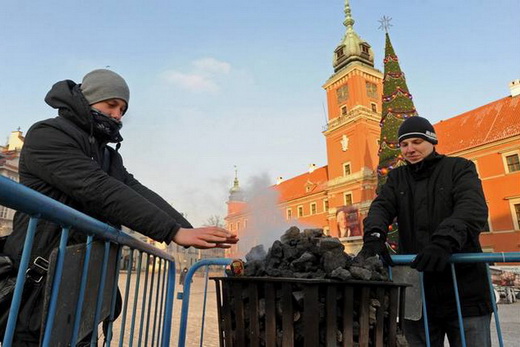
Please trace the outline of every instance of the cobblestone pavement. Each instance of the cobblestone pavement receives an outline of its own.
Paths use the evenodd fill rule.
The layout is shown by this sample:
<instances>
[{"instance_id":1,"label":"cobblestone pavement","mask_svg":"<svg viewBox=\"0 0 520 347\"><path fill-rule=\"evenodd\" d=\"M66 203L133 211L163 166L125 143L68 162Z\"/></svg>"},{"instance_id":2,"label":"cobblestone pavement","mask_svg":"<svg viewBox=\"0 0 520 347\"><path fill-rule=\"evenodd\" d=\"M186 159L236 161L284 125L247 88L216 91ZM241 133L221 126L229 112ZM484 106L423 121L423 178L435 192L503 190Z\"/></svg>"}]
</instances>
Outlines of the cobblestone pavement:
<instances>
[{"instance_id":1,"label":"cobblestone pavement","mask_svg":"<svg viewBox=\"0 0 520 347\"><path fill-rule=\"evenodd\" d=\"M219 347L218 336L218 329L215 286L211 279L208 283L208 288L202 346L200 340L202 324L204 293L204 278L195 276L191 287L190 306L187 328L186 347L200 346L209 347ZM513 304L498 304L504 346L520 346L520 300ZM153 321L154 313L152 309L150 313L151 320L144 319L141 329L141 321L137 319L134 326L134 341L133 346L138 346L139 336L141 331L141 346L152 346L151 341L155 341L153 345L157 345L157 337L153 332ZM178 346L178 334L182 301L177 299L177 293L175 293L174 310L170 346ZM112 346L118 346L119 344L122 320L120 316L114 324L114 330ZM123 346L130 346L128 338L131 334L131 312L128 312L123 340ZM494 319L491 326L493 346L499 346L496 334ZM126 275L121 273L119 281L123 296L126 280ZM135 276L132 277L129 304L134 301L133 289L135 285ZM136 317L140 317L142 306L138 304L136 310ZM182 286L176 285L176 291L182 291ZM149 314L145 308L145 317Z\"/></svg>"}]
</instances>

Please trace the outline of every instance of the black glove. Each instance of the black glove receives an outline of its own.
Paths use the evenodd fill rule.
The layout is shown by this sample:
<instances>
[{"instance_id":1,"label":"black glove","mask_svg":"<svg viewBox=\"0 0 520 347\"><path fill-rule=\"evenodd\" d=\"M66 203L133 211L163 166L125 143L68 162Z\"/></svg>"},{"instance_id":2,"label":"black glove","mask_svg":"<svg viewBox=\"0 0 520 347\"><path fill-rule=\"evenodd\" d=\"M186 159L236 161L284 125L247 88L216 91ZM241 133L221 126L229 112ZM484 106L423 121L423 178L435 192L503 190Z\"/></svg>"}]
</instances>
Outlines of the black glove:
<instances>
[{"instance_id":1,"label":"black glove","mask_svg":"<svg viewBox=\"0 0 520 347\"><path fill-rule=\"evenodd\" d=\"M439 272L443 271L446 267L448 263L452 253L452 247L449 240L439 238L425 247L423 249L415 258L411 264L411 267L419 271L432 272L434 271Z\"/></svg>"},{"instance_id":2,"label":"black glove","mask_svg":"<svg viewBox=\"0 0 520 347\"><path fill-rule=\"evenodd\" d=\"M355 263L362 263L366 259L378 255L385 265L391 266L395 265L390 256L386 243L380 234L382 233L374 232L369 234L364 237L364 243L362 248L354 260Z\"/></svg>"}]
</instances>

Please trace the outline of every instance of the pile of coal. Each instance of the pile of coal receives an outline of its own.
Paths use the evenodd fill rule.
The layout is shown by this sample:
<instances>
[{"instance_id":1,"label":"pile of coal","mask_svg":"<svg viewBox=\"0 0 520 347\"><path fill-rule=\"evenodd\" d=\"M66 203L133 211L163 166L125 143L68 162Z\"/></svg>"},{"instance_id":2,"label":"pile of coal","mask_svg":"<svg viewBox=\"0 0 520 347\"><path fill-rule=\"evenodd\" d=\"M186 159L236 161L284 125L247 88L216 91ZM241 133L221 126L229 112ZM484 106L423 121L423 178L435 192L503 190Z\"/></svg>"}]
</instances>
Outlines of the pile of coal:
<instances>
[{"instance_id":1,"label":"pile of coal","mask_svg":"<svg viewBox=\"0 0 520 347\"><path fill-rule=\"evenodd\" d=\"M302 231L294 225L281 236L280 240L276 240L267 253L262 245L254 247L245 256L246 260L243 276L262 277L266 276L273 277L319 279L354 280L388 281L388 273L378 256L362 260L353 258L344 251L344 246L339 239L325 235L322 229L306 229Z\"/></svg>"}]
</instances>

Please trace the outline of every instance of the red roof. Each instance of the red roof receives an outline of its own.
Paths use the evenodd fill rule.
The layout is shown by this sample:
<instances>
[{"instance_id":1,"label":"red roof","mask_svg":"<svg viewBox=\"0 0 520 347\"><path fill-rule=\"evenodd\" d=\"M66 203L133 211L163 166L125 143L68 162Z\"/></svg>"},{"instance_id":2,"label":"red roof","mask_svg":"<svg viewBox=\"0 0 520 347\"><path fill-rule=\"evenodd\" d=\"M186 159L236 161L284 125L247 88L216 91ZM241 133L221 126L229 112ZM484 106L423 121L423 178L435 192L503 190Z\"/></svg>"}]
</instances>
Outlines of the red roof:
<instances>
[{"instance_id":1,"label":"red roof","mask_svg":"<svg viewBox=\"0 0 520 347\"><path fill-rule=\"evenodd\" d=\"M314 170L312 173L305 173L282 182L274 187L280 192L280 201L287 201L324 191L327 185L328 179L328 169L327 165Z\"/></svg>"},{"instance_id":2,"label":"red roof","mask_svg":"<svg viewBox=\"0 0 520 347\"><path fill-rule=\"evenodd\" d=\"M439 152L445 154L450 154L496 141L517 135L520 135L520 96L513 97L508 96L457 116L437 123L434 126L438 137L439 143L437 147Z\"/></svg>"}]
</instances>

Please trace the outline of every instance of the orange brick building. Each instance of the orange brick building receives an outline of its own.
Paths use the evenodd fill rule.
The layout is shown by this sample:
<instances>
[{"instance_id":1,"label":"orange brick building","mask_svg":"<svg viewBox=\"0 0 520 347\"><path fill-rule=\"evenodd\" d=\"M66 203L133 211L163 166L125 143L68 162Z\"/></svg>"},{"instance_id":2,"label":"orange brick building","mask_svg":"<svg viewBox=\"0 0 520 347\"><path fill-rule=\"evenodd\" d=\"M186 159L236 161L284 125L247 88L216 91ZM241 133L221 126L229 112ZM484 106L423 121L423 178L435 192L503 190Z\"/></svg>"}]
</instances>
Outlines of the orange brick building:
<instances>
[{"instance_id":1,"label":"orange brick building","mask_svg":"<svg viewBox=\"0 0 520 347\"><path fill-rule=\"evenodd\" d=\"M327 165L317 168L312 164L308 172L287 180L279 182L270 188L279 193L277 205L288 224L293 222L314 227L323 228L325 232L342 240L348 253L356 253L361 247L362 222L375 195L379 147L383 74L373 66L374 56L369 44L361 39L354 30L350 7L346 1L344 23L346 30L344 37L334 52L334 73L323 85L327 95L328 121L323 133L326 139ZM476 163L483 185L490 212L489 231L482 234L481 241L486 251L520 251L520 95L520 80L510 84L512 95L434 125L439 138L438 153L466 157ZM228 202L227 229L238 233L242 239L248 234L248 221L253 211L249 210L236 177ZM341 208L345 210L348 234L341 232L335 215ZM241 254L236 247L231 249L229 256Z\"/></svg>"}]
</instances>

